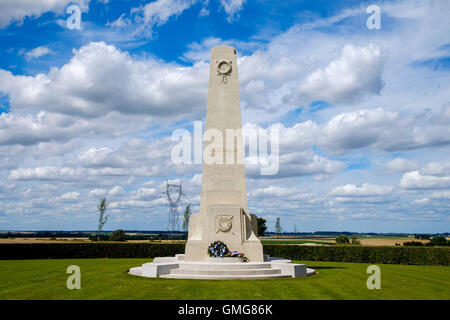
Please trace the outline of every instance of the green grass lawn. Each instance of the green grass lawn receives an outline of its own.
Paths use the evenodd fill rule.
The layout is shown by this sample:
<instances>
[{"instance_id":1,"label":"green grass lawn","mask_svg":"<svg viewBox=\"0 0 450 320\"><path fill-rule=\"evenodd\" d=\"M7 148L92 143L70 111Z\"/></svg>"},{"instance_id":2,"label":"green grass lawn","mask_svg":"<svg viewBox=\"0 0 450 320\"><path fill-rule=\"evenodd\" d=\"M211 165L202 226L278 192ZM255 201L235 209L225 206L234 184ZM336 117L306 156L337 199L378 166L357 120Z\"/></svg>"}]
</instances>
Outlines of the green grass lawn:
<instances>
[{"instance_id":1,"label":"green grass lawn","mask_svg":"<svg viewBox=\"0 0 450 320\"><path fill-rule=\"evenodd\" d=\"M305 262L310 267L315 268L318 274L311 277L262 280L232 280L224 281L155 279L132 276L126 273L129 268L149 261L149 259L76 259L58 260L14 260L0 261L0 299L450 299L450 267L426 266L381 265L381 290L370 290L366 288L366 268L370 264L326 262ZM78 265L81 269L81 290L68 290L66 286L67 277L66 270L69 265Z\"/></svg>"}]
</instances>

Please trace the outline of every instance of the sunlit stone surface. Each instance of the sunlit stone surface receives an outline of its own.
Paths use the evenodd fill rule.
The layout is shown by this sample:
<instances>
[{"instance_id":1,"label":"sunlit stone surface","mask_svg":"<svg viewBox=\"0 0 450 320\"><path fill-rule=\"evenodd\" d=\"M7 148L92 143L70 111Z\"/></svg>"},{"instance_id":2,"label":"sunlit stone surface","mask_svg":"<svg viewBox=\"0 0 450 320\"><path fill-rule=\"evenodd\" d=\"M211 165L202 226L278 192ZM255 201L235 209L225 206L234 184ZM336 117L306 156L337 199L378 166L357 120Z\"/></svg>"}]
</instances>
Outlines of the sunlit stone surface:
<instances>
[{"instance_id":1,"label":"sunlit stone surface","mask_svg":"<svg viewBox=\"0 0 450 320\"><path fill-rule=\"evenodd\" d=\"M208 142L204 142L204 158L202 180L202 188L200 206L200 213L191 215L185 261L204 261L207 257L207 249L210 243L219 240L225 243L230 250L243 251L251 262L263 262L263 256L262 246L257 236L257 228L256 217L248 212L244 158L244 148L242 140L242 128L237 65L236 50L229 46L213 47L211 57L207 112L205 131L217 129L223 138L223 150L222 154L213 148L208 146ZM231 142L227 143L227 130L237 133ZM208 158L214 159L216 163L209 163Z\"/></svg>"}]
</instances>

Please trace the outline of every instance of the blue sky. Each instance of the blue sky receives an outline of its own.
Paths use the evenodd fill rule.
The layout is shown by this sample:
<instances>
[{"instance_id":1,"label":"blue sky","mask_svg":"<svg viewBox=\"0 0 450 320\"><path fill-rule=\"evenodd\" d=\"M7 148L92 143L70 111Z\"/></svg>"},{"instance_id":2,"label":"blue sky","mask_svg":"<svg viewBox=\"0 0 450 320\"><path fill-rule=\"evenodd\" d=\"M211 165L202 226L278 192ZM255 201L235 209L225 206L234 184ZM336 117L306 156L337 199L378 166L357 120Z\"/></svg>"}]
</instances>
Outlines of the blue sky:
<instances>
[{"instance_id":1,"label":"blue sky","mask_svg":"<svg viewBox=\"0 0 450 320\"><path fill-rule=\"evenodd\" d=\"M49 230L96 229L96 202L105 195L111 202L108 229L166 230L168 209L160 195L167 179L182 179L194 211L198 209L201 184L201 165L175 165L170 157L174 142L169 139L173 131L182 127L192 131L193 121L205 118L210 49L223 43L237 47L243 128L280 128L280 170L275 176L261 176L255 168L247 166L249 210L257 215L266 217L271 231L278 216L287 231L345 230L363 232L448 232L450 225L450 41L450 5L442 1L328 1L162 0L152 1L108 0L48 1L5 0L0 5L0 229ZM67 7L77 5L82 13L80 30L67 28ZM368 5L378 5L381 13L381 29L367 29Z\"/></svg>"}]
</instances>

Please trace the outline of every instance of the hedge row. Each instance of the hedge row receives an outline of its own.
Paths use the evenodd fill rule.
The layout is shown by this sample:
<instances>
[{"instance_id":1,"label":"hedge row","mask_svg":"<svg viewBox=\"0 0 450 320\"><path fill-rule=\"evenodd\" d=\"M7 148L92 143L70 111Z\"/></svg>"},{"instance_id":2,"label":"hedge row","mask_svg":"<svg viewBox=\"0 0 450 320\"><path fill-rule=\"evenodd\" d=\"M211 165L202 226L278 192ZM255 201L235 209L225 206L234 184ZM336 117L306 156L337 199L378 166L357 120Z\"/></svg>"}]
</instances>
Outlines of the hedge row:
<instances>
[{"instance_id":1,"label":"hedge row","mask_svg":"<svg viewBox=\"0 0 450 320\"><path fill-rule=\"evenodd\" d=\"M450 265L450 248L446 247L397 247L382 246L378 247L370 246L354 246L350 245L338 246L308 246L286 245L264 245L264 253L274 256L287 258L292 260L309 261L322 261L345 262L392 264L415 265L439 265L446 266Z\"/></svg>"},{"instance_id":2,"label":"hedge row","mask_svg":"<svg viewBox=\"0 0 450 320\"><path fill-rule=\"evenodd\" d=\"M137 243L125 243L54 243L48 244L44 243L22 244L0 244L0 260L13 259L63 259L94 258L151 258L159 256L174 256L175 254L184 253L185 249L185 244L159 244Z\"/></svg>"},{"instance_id":3,"label":"hedge row","mask_svg":"<svg viewBox=\"0 0 450 320\"><path fill-rule=\"evenodd\" d=\"M344 246L308 246L286 245L264 245L264 253L274 256L303 261L326 261L390 264L421 265L441 265L446 266L450 265L450 248L446 247L394 247ZM159 244L137 243L55 243L48 244L42 243L34 244L0 244L0 260L13 259L56 259L99 258L151 258L159 256L172 256L185 252L185 244Z\"/></svg>"}]
</instances>

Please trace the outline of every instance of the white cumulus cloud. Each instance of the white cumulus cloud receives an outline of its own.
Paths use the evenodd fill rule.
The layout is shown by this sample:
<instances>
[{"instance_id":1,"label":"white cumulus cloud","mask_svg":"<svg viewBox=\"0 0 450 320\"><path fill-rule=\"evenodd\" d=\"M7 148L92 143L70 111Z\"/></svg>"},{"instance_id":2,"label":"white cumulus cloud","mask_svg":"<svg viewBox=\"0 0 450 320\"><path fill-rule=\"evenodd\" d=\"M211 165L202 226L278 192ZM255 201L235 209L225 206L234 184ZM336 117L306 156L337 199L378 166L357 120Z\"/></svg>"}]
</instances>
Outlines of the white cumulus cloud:
<instances>
[{"instance_id":1,"label":"white cumulus cloud","mask_svg":"<svg viewBox=\"0 0 450 320\"><path fill-rule=\"evenodd\" d=\"M354 103L359 101L367 95L379 94L384 85L381 76L386 59L386 55L380 47L372 44L365 47L358 47L348 44L343 49L341 57L337 60L333 61L324 69L318 69L308 76L305 81L300 86L300 92L304 94L311 100L325 100L334 103Z\"/></svg>"},{"instance_id":2,"label":"white cumulus cloud","mask_svg":"<svg viewBox=\"0 0 450 320\"><path fill-rule=\"evenodd\" d=\"M450 188L450 176L441 176L423 175L417 170L410 172L404 174L400 181L400 187L407 189L433 189Z\"/></svg>"},{"instance_id":3,"label":"white cumulus cloud","mask_svg":"<svg viewBox=\"0 0 450 320\"><path fill-rule=\"evenodd\" d=\"M235 19L239 18L239 14L243 9L244 3L245 5L246 0L220 0L221 5L228 16L227 19L230 23L231 22Z\"/></svg>"},{"instance_id":4,"label":"white cumulus cloud","mask_svg":"<svg viewBox=\"0 0 450 320\"><path fill-rule=\"evenodd\" d=\"M144 60L134 60L128 53L122 52L112 45L108 45L103 42L92 42L76 51L71 60L60 68L54 68L47 74L39 74L35 77L29 76L15 76L8 71L0 70L0 91L9 95L14 109L24 109L28 110L45 106L50 111L90 118L102 116L114 111L128 115L133 114L144 114L162 117L172 116L176 114L191 114L197 112L206 101L206 96L208 73L208 66L204 63L197 64L192 67L184 67L152 59Z\"/></svg>"},{"instance_id":5,"label":"white cumulus cloud","mask_svg":"<svg viewBox=\"0 0 450 320\"><path fill-rule=\"evenodd\" d=\"M61 15L69 4L78 4L82 10L86 10L90 0L0 0L0 28L6 26L12 22L15 21L21 22L25 17L36 18L40 17L44 12L54 12Z\"/></svg>"},{"instance_id":6,"label":"white cumulus cloud","mask_svg":"<svg viewBox=\"0 0 450 320\"><path fill-rule=\"evenodd\" d=\"M402 172L413 171L417 169L418 167L417 163L413 161L407 159L401 158L395 158L387 163L385 166L385 172L389 174L393 173Z\"/></svg>"},{"instance_id":7,"label":"white cumulus cloud","mask_svg":"<svg viewBox=\"0 0 450 320\"><path fill-rule=\"evenodd\" d=\"M332 196L347 197L363 197L378 196L382 196L390 194L395 188L391 186L381 186L368 183L365 183L360 186L355 185L351 184L348 184L334 188L330 193Z\"/></svg>"},{"instance_id":8,"label":"white cumulus cloud","mask_svg":"<svg viewBox=\"0 0 450 320\"><path fill-rule=\"evenodd\" d=\"M26 60L30 61L30 60L34 58L38 58L45 55L52 53L52 50L45 46L42 46L35 48L27 52L26 52L25 56Z\"/></svg>"}]
</instances>

